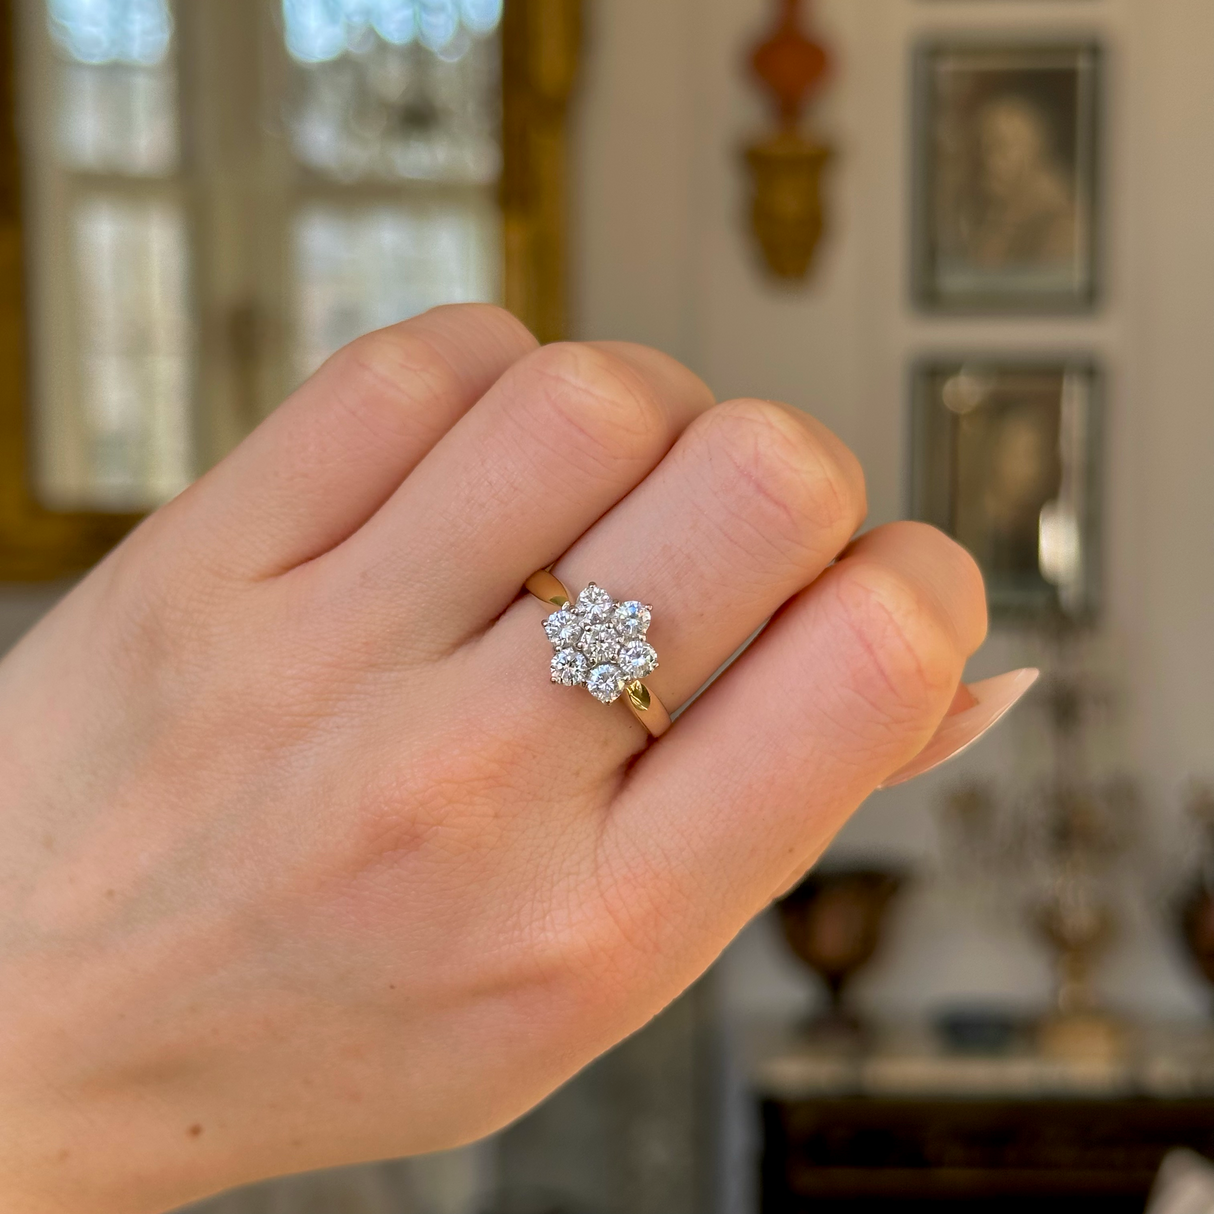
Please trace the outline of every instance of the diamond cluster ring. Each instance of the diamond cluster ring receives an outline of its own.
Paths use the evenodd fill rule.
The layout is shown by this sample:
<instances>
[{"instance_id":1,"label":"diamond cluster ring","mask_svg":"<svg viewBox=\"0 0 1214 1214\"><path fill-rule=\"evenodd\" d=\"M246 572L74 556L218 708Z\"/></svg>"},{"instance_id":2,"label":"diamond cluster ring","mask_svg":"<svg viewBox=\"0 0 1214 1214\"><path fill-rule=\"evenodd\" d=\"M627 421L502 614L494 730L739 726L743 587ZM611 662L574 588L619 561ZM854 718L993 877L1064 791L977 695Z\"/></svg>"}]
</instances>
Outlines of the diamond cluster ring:
<instances>
[{"instance_id":1,"label":"diamond cluster ring","mask_svg":"<svg viewBox=\"0 0 1214 1214\"><path fill-rule=\"evenodd\" d=\"M573 687L584 686L591 695L606 705L622 699L655 739L665 733L671 723L669 712L642 681L658 667L658 657L647 636L651 620L651 608L638 601L616 601L604 590L591 582L573 601L562 583L549 571L539 571L527 580L526 590L556 610L543 621L544 630L555 651L550 667L552 683Z\"/></svg>"}]
</instances>

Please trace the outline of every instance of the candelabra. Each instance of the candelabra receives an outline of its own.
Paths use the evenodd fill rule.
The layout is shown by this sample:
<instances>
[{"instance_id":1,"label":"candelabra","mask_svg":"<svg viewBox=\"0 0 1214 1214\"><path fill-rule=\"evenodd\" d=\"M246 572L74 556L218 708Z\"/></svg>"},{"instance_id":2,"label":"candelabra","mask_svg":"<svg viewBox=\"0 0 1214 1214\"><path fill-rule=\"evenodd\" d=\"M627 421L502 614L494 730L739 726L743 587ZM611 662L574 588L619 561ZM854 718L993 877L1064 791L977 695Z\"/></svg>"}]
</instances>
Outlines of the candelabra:
<instances>
[{"instance_id":1,"label":"candelabra","mask_svg":"<svg viewBox=\"0 0 1214 1214\"><path fill-rule=\"evenodd\" d=\"M1001 797L990 783L974 783L955 789L945 805L945 835L964 865L1026 909L1028 921L1051 952L1056 978L1053 1006L1039 1026L1039 1042L1043 1052L1068 1057L1111 1057L1123 1051L1126 1036L1120 1022L1103 1007L1095 987L1095 971L1101 956L1116 937L1125 885L1119 870L1133 843L1140 814L1135 786L1124 778L1096 779L1089 770L1089 723L1096 710L1111 700L1107 687L1077 660L1081 643L1070 629L1062 629L1055 637L1052 669L1035 701L1045 715L1052 752L1045 776L1021 792Z\"/></svg>"}]
</instances>

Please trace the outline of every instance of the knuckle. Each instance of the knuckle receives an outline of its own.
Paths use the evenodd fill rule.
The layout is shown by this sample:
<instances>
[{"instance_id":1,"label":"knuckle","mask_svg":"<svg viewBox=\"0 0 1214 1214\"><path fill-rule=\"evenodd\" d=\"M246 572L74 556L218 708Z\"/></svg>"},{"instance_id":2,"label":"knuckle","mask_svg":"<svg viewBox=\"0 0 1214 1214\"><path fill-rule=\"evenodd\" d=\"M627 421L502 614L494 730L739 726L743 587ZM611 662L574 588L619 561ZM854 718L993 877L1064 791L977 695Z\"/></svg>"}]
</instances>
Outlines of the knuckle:
<instances>
[{"instance_id":1,"label":"knuckle","mask_svg":"<svg viewBox=\"0 0 1214 1214\"><path fill-rule=\"evenodd\" d=\"M478 367L486 361L495 366L505 367L533 352L538 346L536 339L519 319L502 307L487 303L440 304L400 325L432 342L458 364L470 362Z\"/></svg>"},{"instance_id":2,"label":"knuckle","mask_svg":"<svg viewBox=\"0 0 1214 1214\"><path fill-rule=\"evenodd\" d=\"M820 560L829 548L832 554L850 537L859 521L860 503L848 470L801 421L782 406L759 400L744 400L717 407L707 415L704 438L711 450L711 465L720 471L720 498L782 548L806 552Z\"/></svg>"},{"instance_id":3,"label":"knuckle","mask_svg":"<svg viewBox=\"0 0 1214 1214\"><path fill-rule=\"evenodd\" d=\"M912 579L890 568L867 562L842 574L835 583L846 618L865 661L852 672L858 690L865 701L881 708L888 719L914 721L935 710L941 698L952 694L964 663L952 626L935 599Z\"/></svg>"},{"instance_id":4,"label":"knuckle","mask_svg":"<svg viewBox=\"0 0 1214 1214\"><path fill-rule=\"evenodd\" d=\"M950 571L949 582L955 587L958 600L966 608L957 614L958 628L958 639L967 653L973 653L986 639L988 623L985 582L980 568L971 553L952 538L936 532L937 540L942 541L949 556Z\"/></svg>"},{"instance_id":5,"label":"knuckle","mask_svg":"<svg viewBox=\"0 0 1214 1214\"><path fill-rule=\"evenodd\" d=\"M668 428L661 401L635 368L606 350L578 343L558 343L543 347L527 360L517 395L530 436L559 444L583 464L582 471L613 467L647 457Z\"/></svg>"},{"instance_id":6,"label":"knuckle","mask_svg":"<svg viewBox=\"0 0 1214 1214\"><path fill-rule=\"evenodd\" d=\"M404 326L395 326L364 335L337 352L331 361L336 387L334 398L344 423L353 420L370 430L376 440L411 433L417 421L403 405L418 396L444 398L460 390L459 378L454 369L426 340Z\"/></svg>"},{"instance_id":7,"label":"knuckle","mask_svg":"<svg viewBox=\"0 0 1214 1214\"><path fill-rule=\"evenodd\" d=\"M711 388L698 374L672 356L652 347L629 341L597 341L590 344L592 348L622 360L636 373L651 378L684 404L689 416L696 416L717 403Z\"/></svg>"},{"instance_id":8,"label":"knuckle","mask_svg":"<svg viewBox=\"0 0 1214 1214\"><path fill-rule=\"evenodd\" d=\"M502 306L484 302L438 304L422 314L421 319L441 322L449 318L461 321L470 320L532 344L535 340L526 327L515 315Z\"/></svg>"},{"instance_id":9,"label":"knuckle","mask_svg":"<svg viewBox=\"0 0 1214 1214\"><path fill-rule=\"evenodd\" d=\"M935 527L919 521L905 520L884 525L878 542L884 554L883 562L914 573L920 595L935 605L937 616L950 625L952 638L965 654L973 653L984 640L987 627L986 593L982 574L972 555L957 541Z\"/></svg>"}]
</instances>

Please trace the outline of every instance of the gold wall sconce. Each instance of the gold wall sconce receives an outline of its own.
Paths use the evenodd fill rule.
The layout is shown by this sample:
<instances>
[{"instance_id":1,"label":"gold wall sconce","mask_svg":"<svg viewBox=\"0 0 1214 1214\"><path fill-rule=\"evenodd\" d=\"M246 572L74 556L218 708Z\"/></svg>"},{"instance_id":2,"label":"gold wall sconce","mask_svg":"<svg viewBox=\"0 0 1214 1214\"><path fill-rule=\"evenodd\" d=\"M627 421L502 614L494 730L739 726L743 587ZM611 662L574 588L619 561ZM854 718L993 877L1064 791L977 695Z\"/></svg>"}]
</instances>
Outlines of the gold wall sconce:
<instances>
[{"instance_id":1,"label":"gold wall sconce","mask_svg":"<svg viewBox=\"0 0 1214 1214\"><path fill-rule=\"evenodd\" d=\"M780 0L775 30L752 51L751 66L759 82L773 100L778 122L776 132L746 147L745 158L754 184L750 221L769 269L779 278L794 281L807 278L825 226L821 194L821 174L832 155L832 148L802 131L802 118L808 102L820 89L831 68L828 51L805 32L801 18L802 0Z\"/></svg>"}]
</instances>

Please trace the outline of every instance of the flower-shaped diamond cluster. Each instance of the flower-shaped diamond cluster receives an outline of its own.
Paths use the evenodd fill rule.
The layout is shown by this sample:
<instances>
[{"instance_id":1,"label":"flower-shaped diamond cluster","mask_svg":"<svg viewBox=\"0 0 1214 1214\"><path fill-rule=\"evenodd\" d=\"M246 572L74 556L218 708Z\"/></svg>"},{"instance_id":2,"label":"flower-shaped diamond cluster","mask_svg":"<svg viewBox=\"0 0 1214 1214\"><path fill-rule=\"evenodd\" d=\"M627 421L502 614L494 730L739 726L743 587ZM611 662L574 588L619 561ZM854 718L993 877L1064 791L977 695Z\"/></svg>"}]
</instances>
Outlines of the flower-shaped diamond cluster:
<instances>
[{"instance_id":1,"label":"flower-shaped diamond cluster","mask_svg":"<svg viewBox=\"0 0 1214 1214\"><path fill-rule=\"evenodd\" d=\"M630 683L648 676L658 665L657 654L646 638L652 615L650 607L636 601L617 603L603 590L591 582L579 595L576 602L550 615L544 622L544 629L556 652L551 664L551 681L566 686L586 686L592 696L609 705L619 698Z\"/></svg>"}]
</instances>

